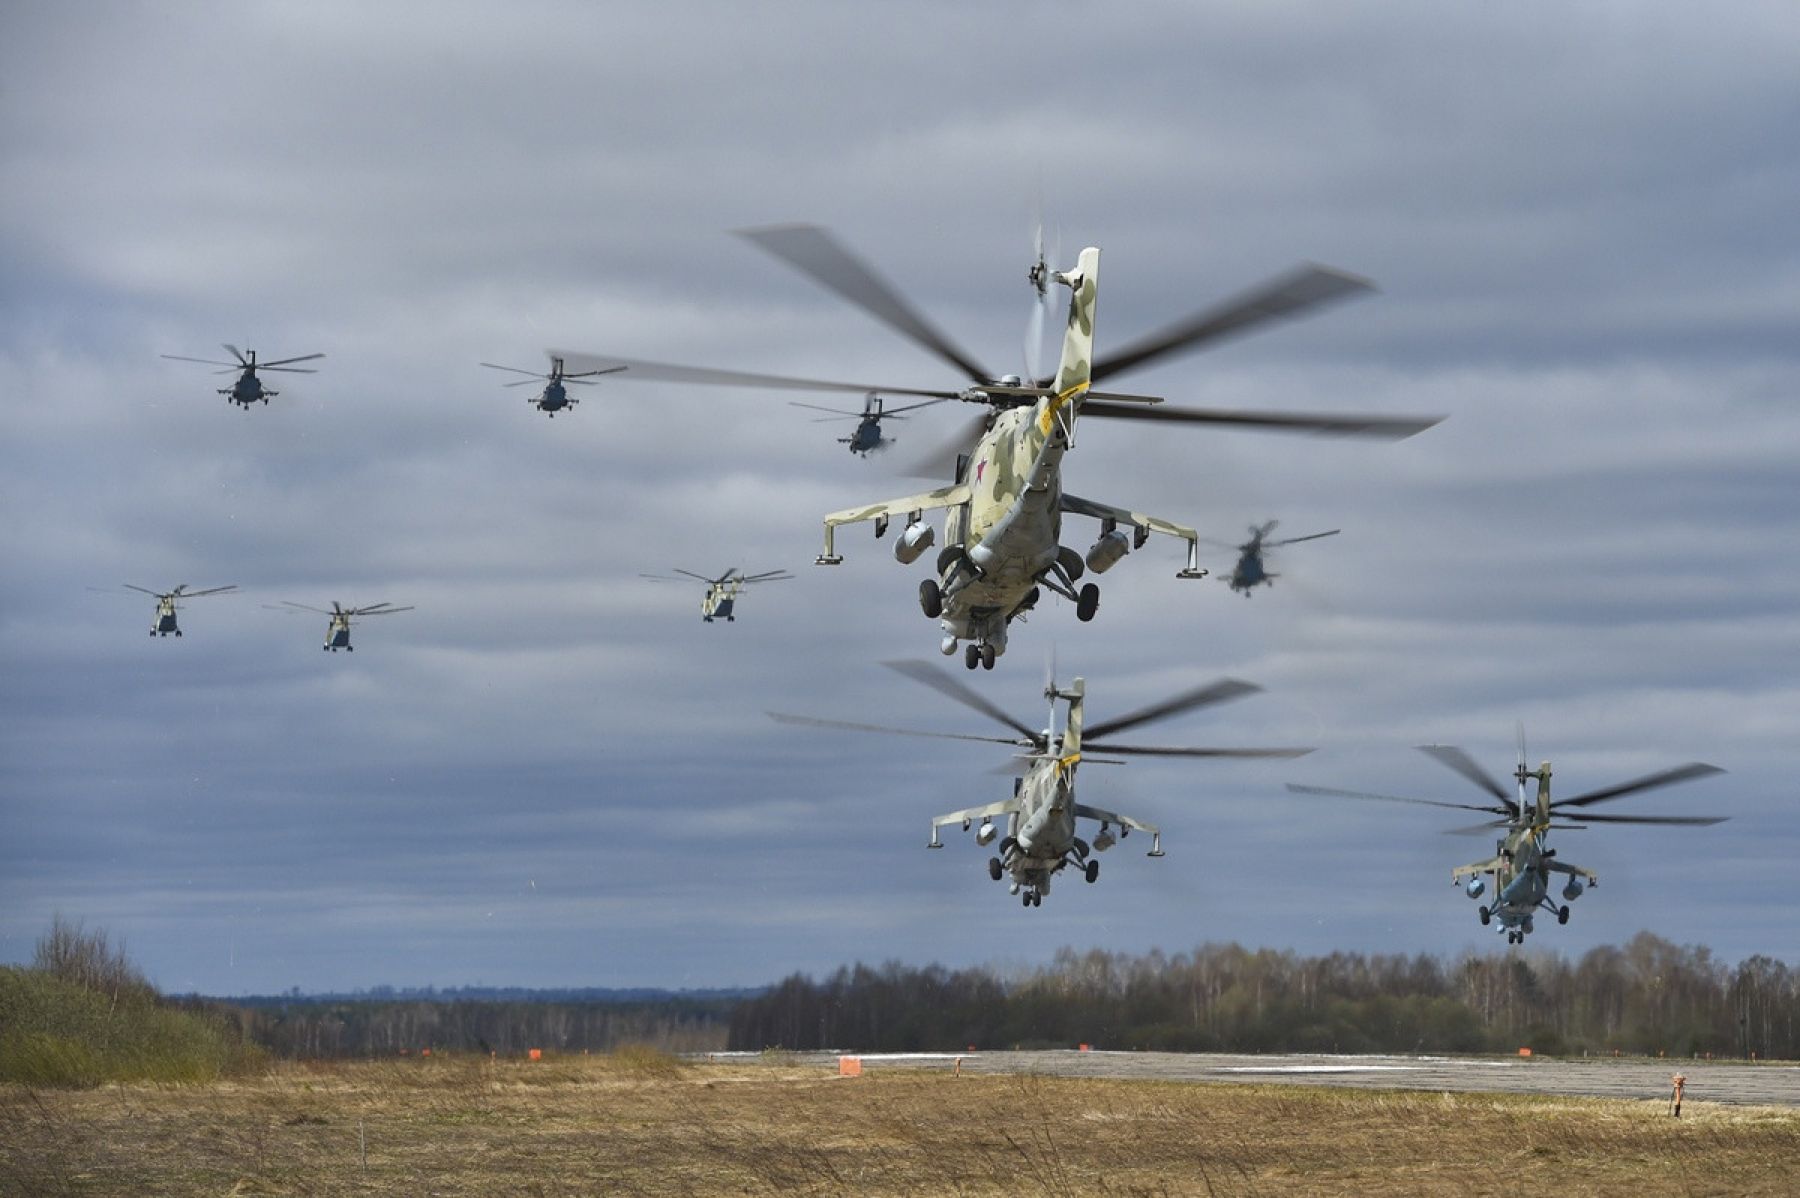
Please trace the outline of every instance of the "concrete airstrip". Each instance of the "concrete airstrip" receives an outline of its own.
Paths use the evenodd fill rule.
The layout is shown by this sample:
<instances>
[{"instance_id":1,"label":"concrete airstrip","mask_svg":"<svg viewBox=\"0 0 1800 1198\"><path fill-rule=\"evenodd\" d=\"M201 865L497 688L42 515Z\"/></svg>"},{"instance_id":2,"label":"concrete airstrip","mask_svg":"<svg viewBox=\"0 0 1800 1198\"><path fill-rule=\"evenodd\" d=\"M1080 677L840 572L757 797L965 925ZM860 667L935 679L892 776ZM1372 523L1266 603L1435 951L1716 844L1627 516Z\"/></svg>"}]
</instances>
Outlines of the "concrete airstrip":
<instances>
[{"instance_id":1,"label":"concrete airstrip","mask_svg":"<svg viewBox=\"0 0 1800 1198\"><path fill-rule=\"evenodd\" d=\"M1366 1089L1392 1089L1443 1092L1496 1092L1622 1099L1667 1099L1674 1073L1686 1076L1684 1102L1800 1107L1800 1064L1725 1062L1691 1059L1304 1055L1243 1055L1059 1050L1002 1052L859 1054L864 1070L906 1069L951 1070L982 1074L1037 1074L1047 1076L1220 1083L1293 1084ZM791 1062L831 1067L843 1053L802 1053L788 1058ZM755 1060L756 1054L714 1054L720 1059Z\"/></svg>"}]
</instances>

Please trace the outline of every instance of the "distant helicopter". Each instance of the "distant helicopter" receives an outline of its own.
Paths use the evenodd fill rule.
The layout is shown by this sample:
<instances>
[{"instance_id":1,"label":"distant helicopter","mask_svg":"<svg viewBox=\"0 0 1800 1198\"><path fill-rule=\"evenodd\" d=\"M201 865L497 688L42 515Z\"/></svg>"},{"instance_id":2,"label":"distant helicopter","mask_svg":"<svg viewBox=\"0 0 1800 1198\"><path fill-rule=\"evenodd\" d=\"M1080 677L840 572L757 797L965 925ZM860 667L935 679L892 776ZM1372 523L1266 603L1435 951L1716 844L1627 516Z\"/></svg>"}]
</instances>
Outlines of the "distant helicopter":
<instances>
[{"instance_id":1,"label":"distant helicopter","mask_svg":"<svg viewBox=\"0 0 1800 1198\"><path fill-rule=\"evenodd\" d=\"M127 589L153 596L157 601L157 611L150 630L151 637L173 635L180 637L184 634L178 626L177 615L180 600L232 592L237 589L236 584L195 591L188 590L187 584L183 584L168 592L159 592L130 584L121 584Z\"/></svg>"},{"instance_id":2,"label":"distant helicopter","mask_svg":"<svg viewBox=\"0 0 1800 1198\"><path fill-rule=\"evenodd\" d=\"M396 607L386 602L365 607L344 607L334 600L330 611L288 601L282 601L283 607L329 616L330 622L322 649L334 652L340 648L351 653L355 650L350 640L350 627L363 617L387 615L414 610L412 605Z\"/></svg>"},{"instance_id":3,"label":"distant helicopter","mask_svg":"<svg viewBox=\"0 0 1800 1198\"><path fill-rule=\"evenodd\" d=\"M1293 793L1409 803L1497 814L1501 819L1457 831L1471 832L1495 828L1505 829L1492 858L1453 869L1452 885L1462 884L1470 899L1479 899L1487 890L1486 874L1493 878L1495 902L1478 908L1479 921L1485 926L1495 919L1510 944L1520 944L1534 929L1534 914L1540 910L1555 916L1559 924L1567 924L1571 908L1553 904L1548 897L1549 874L1559 872L1569 878L1560 893L1567 902L1575 901L1587 886L1597 886L1598 877L1590 870L1556 859L1556 850L1546 847L1547 832L1553 829L1581 830L1596 824L1707 826L1723 822L1725 817L1605 815L1573 810L1639 792L1724 772L1718 767L1696 761L1566 799L1550 800L1551 764L1546 761L1536 770L1527 770L1522 732L1516 771L1517 799L1510 799L1500 784L1458 747L1439 745L1419 746L1421 750L1495 798L1498 804L1483 806L1288 784ZM1526 782L1538 782L1535 804L1527 802ZM1569 822L1553 823L1559 816Z\"/></svg>"},{"instance_id":4,"label":"distant helicopter","mask_svg":"<svg viewBox=\"0 0 1800 1198\"><path fill-rule=\"evenodd\" d=\"M746 585L764 582L790 580L793 576L784 569L773 570L755 575L744 576L737 567L733 567L720 576L713 578L676 568L675 573L706 584L707 590L702 600L701 609L703 622L713 622L717 616L729 622L735 622L734 608L737 600ZM655 581L679 582L684 580L660 575L640 574L641 577Z\"/></svg>"},{"instance_id":5,"label":"distant helicopter","mask_svg":"<svg viewBox=\"0 0 1800 1198\"><path fill-rule=\"evenodd\" d=\"M260 401L266 405L269 399L281 393L265 389L257 371L275 371L287 373L316 373L313 369L294 367L291 363L321 359L326 355L317 353L269 362L258 363L255 350L250 350L247 354L228 344L222 347L236 359L235 363L165 354L160 356L167 359L227 367L218 373L242 373L230 388L219 388L219 393L246 410L255 402Z\"/></svg>"},{"instance_id":6,"label":"distant helicopter","mask_svg":"<svg viewBox=\"0 0 1800 1198\"><path fill-rule=\"evenodd\" d=\"M507 387L527 386L540 379L546 383L539 395L527 399L552 419L558 410L577 407L579 400L567 394L565 384L593 385L594 376L617 373L628 368L623 366L606 369L596 369L573 374L565 373L563 358L552 356L552 372L545 374L484 362L479 364L488 368L526 375L530 378L503 385Z\"/></svg>"},{"instance_id":7,"label":"distant helicopter","mask_svg":"<svg viewBox=\"0 0 1800 1198\"><path fill-rule=\"evenodd\" d=\"M1235 550L1240 555L1229 577L1225 580L1233 591L1241 592L1247 599L1256 587L1270 585L1279 575L1266 571L1264 554L1269 549L1340 534L1341 529L1276 541L1267 541L1265 537L1277 527L1280 521L1272 519L1260 526L1250 526L1251 540L1235 545L1208 538L1201 538L1206 543Z\"/></svg>"},{"instance_id":8,"label":"distant helicopter","mask_svg":"<svg viewBox=\"0 0 1800 1198\"><path fill-rule=\"evenodd\" d=\"M864 406L861 413L791 401L790 406L835 414L812 422L823 423L846 419L854 419L861 422L849 437L838 439L838 443L847 445L853 454L866 457L869 453L894 443L894 439L883 437L880 422L885 419L905 419L900 413L945 402L941 400L929 400L896 408L884 408L882 396L871 391L865 398Z\"/></svg>"},{"instance_id":9,"label":"distant helicopter","mask_svg":"<svg viewBox=\"0 0 1800 1198\"><path fill-rule=\"evenodd\" d=\"M1010 876L1009 893L1020 895L1023 906L1040 906L1055 874L1072 865L1090 884L1098 880L1100 863L1091 857L1137 829L1153 836L1149 857L1163 857L1159 827L1113 811L1075 802L1076 769L1080 763L1123 764L1091 753L1172 757L1293 758L1312 749L1187 748L1104 743L1105 736L1257 692L1262 688L1232 678L1215 681L1084 729L1084 679L1076 677L1066 690L1058 687L1052 671L1043 692L1050 705L1049 724L1036 732L939 668L922 661L890 661L882 664L943 694L1017 733L1017 738L930 732L770 712L775 721L796 725L1003 744L1024 748L1022 776L1014 778L1012 798L933 817L928 848L941 848L939 829L959 822L966 832L977 819L976 843L985 847L1001 835L994 818L1006 816L1006 830L986 868L994 882ZM1091 845L1076 835L1078 818L1097 821L1100 827ZM1067 718L1060 732L1056 726L1056 701L1067 703Z\"/></svg>"}]
</instances>

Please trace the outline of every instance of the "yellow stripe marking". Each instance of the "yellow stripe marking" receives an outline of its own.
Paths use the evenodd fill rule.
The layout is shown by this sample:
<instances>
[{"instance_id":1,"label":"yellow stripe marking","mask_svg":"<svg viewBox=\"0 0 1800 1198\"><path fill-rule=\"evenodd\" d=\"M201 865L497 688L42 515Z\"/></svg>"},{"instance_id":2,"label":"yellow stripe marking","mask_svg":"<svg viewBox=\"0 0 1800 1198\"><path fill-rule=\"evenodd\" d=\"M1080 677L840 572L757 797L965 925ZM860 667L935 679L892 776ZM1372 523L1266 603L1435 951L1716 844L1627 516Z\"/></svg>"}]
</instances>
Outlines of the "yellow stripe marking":
<instances>
[{"instance_id":1,"label":"yellow stripe marking","mask_svg":"<svg viewBox=\"0 0 1800 1198\"><path fill-rule=\"evenodd\" d=\"M1090 382L1083 381L1058 394L1046 407L1040 419L1040 430L1047 436L1051 431L1055 415L1064 404L1090 388Z\"/></svg>"}]
</instances>

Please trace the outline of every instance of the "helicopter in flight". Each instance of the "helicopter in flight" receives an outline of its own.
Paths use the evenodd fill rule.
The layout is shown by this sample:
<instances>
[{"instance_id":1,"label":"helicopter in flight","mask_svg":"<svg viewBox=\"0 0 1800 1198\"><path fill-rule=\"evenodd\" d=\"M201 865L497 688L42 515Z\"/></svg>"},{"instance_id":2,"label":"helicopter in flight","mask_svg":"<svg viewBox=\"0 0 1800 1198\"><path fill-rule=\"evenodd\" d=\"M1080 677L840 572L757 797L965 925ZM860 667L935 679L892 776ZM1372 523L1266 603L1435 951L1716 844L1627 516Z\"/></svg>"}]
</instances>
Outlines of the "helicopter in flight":
<instances>
[{"instance_id":1,"label":"helicopter in flight","mask_svg":"<svg viewBox=\"0 0 1800 1198\"><path fill-rule=\"evenodd\" d=\"M1586 812L1587 807L1644 791L1725 772L1715 765L1693 762L1561 800L1551 800L1551 764L1546 760L1535 770L1527 769L1522 731L1516 771L1517 798L1509 797L1503 787L1459 747L1440 745L1419 746L1420 750L1474 784L1497 801L1491 805L1476 805L1289 784L1291 793L1417 804L1499 815L1498 820L1455 831L1468 832L1502 829L1493 858L1454 868L1451 885L1462 885L1470 899L1480 899L1493 879L1493 903L1477 908L1481 925L1494 923L1510 944L1519 944L1534 930L1534 917L1540 910L1566 925L1571 914L1568 904L1599 882L1594 871L1557 859L1557 851L1546 844L1551 830L1581 830L1603 824L1706 826L1723 822L1726 817L1622 815ZM1566 875L1560 907L1548 897L1551 873ZM1528 799L1527 782L1537 782L1535 801Z\"/></svg>"},{"instance_id":2,"label":"helicopter in flight","mask_svg":"<svg viewBox=\"0 0 1800 1198\"><path fill-rule=\"evenodd\" d=\"M258 375L258 371L273 371L287 373L316 373L314 369L295 367L293 363L322 359L326 355L318 353L268 362L258 362L255 349L244 353L228 343L221 346L236 359L235 363L165 354L160 356L166 359L226 367L219 374L238 373L239 377L230 387L218 389L218 393L247 411L251 405L259 400L266 405L271 397L278 396L280 392L266 389Z\"/></svg>"},{"instance_id":3,"label":"helicopter in flight","mask_svg":"<svg viewBox=\"0 0 1800 1198\"><path fill-rule=\"evenodd\" d=\"M1118 758L1137 756L1217 758L1293 758L1312 749L1209 748L1130 745L1107 741L1106 737L1260 691L1260 687L1231 678L1211 682L1106 721L1084 727L1085 682L1077 676L1066 689L1056 685L1053 670L1042 692L1050 704L1049 721L1041 731L1032 729L950 675L925 661L890 661L882 664L951 698L1017 734L1011 737L931 732L770 712L775 721L793 725L1003 744L1022 748L1010 798L933 817L928 849L942 848L939 829L959 822L965 832L979 820L975 843L984 847L998 840L996 854L987 861L988 876L996 882L1009 878L1009 893L1020 895L1024 907L1040 906L1054 875L1071 866L1090 884L1099 880L1099 861L1094 857L1136 829L1153 837L1148 857L1163 857L1159 827L1112 810L1077 803L1075 796L1076 772L1081 763L1128 764ZM1091 843L1077 835L1079 819L1099 824ZM1067 704L1063 727L1057 728L1057 701ZM993 821L1005 817L1005 832Z\"/></svg>"},{"instance_id":4,"label":"helicopter in flight","mask_svg":"<svg viewBox=\"0 0 1800 1198\"><path fill-rule=\"evenodd\" d=\"M991 668L1007 646L1010 623L1033 610L1046 589L1074 603L1079 621L1093 620L1101 599L1096 583L1077 584L1086 572L1102 574L1156 532L1185 541L1188 559L1177 578L1203 578L1195 530L1133 509L1079 497L1062 489L1062 467L1080 416L1396 439L1417 434L1441 418L1243 411L1166 407L1159 397L1096 390L1094 385L1115 375L1372 288L1364 279L1322 266L1308 265L1096 359L1094 325L1100 250L1089 246L1070 270L1052 270L1041 258L1030 274L1033 287L1044 278L1070 291L1060 365L1050 377L1031 377L994 375L958 348L914 310L893 288L817 226L795 225L744 231L744 237L938 356L971 382L954 391L813 380L638 361L601 354L566 354L585 367L630 366L631 378L808 391L860 392L969 402L983 408L945 487L835 512L824 517L824 547L815 564L840 565L833 534L840 525L870 521L879 539L896 515L905 518L893 551L901 564L911 564L935 544L936 532L923 513L945 509L945 544L917 595L923 615L940 623L940 652L952 657L963 646L965 666ZM1085 555L1060 543L1065 513L1099 520L1099 537Z\"/></svg>"},{"instance_id":5,"label":"helicopter in flight","mask_svg":"<svg viewBox=\"0 0 1800 1198\"><path fill-rule=\"evenodd\" d=\"M722 618L729 622L735 622L735 605L746 585L765 582L789 580L794 577L783 568L753 575L744 575L737 567L733 567L714 579L675 567L675 573L685 577L681 578L660 575L640 574L643 578L661 582L679 582L690 579L706 584L707 590L700 603L703 622L714 622L715 618Z\"/></svg>"},{"instance_id":6,"label":"helicopter in flight","mask_svg":"<svg viewBox=\"0 0 1800 1198\"><path fill-rule=\"evenodd\" d=\"M558 410L576 407L580 401L567 393L566 384L593 385L594 376L616 373L627 368L622 366L609 369L598 369L571 374L565 372L563 358L552 356L552 370L545 374L483 362L479 364L485 367L530 376L517 382L505 383L505 388L532 385L540 380L546 383L539 394L527 400L552 419Z\"/></svg>"},{"instance_id":7,"label":"helicopter in flight","mask_svg":"<svg viewBox=\"0 0 1800 1198\"><path fill-rule=\"evenodd\" d=\"M1233 591L1242 593L1247 599L1257 586L1270 586L1279 575L1266 571L1264 556L1267 550L1282 546L1339 535L1340 529L1275 541L1265 540L1280 522L1272 519L1261 525L1254 525L1249 528L1250 540L1236 545L1203 537L1205 543L1234 550L1239 556L1229 577L1225 580Z\"/></svg>"},{"instance_id":8,"label":"helicopter in flight","mask_svg":"<svg viewBox=\"0 0 1800 1198\"><path fill-rule=\"evenodd\" d=\"M227 593L237 590L236 584L200 590L188 590L188 584L181 584L169 592L160 592L130 584L121 584L127 589L152 596L157 602L157 611L149 631L152 637L174 635L180 638L183 634L178 625L177 614L181 600Z\"/></svg>"},{"instance_id":9,"label":"helicopter in flight","mask_svg":"<svg viewBox=\"0 0 1800 1198\"><path fill-rule=\"evenodd\" d=\"M790 406L835 414L812 421L815 423L825 423L847 419L859 420L859 424L849 437L838 438L838 443L847 445L851 453L865 457L871 452L895 443L895 439L885 437L880 429L883 419L906 419L901 413L943 402L943 400L929 400L894 408L884 408L884 399L878 394L872 392L865 397L864 407L860 413L805 403L791 402Z\"/></svg>"},{"instance_id":10,"label":"helicopter in flight","mask_svg":"<svg viewBox=\"0 0 1800 1198\"><path fill-rule=\"evenodd\" d=\"M334 652L341 648L349 653L354 651L350 636L350 628L364 617L379 616L414 610L412 605L397 607L385 602L364 607L345 607L333 600L330 611L288 601L282 601L282 608L294 609L327 616L330 621L322 649Z\"/></svg>"}]
</instances>

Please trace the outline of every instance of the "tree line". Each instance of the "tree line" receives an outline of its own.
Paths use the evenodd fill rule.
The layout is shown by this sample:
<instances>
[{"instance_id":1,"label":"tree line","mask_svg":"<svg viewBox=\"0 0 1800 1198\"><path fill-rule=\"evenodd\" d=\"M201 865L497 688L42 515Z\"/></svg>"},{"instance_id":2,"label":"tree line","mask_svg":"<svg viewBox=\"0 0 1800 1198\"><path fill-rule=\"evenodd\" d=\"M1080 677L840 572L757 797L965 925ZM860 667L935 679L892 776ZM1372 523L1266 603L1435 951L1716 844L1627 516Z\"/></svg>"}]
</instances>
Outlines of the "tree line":
<instances>
[{"instance_id":1,"label":"tree line","mask_svg":"<svg viewBox=\"0 0 1800 1198\"><path fill-rule=\"evenodd\" d=\"M818 980L794 974L760 996L740 1001L730 1015L728 1047L915 1051L1075 1046L1184 1051L1279 1052L1533 1052L1800 1059L1800 971L1761 955L1729 967L1704 947L1680 946L1644 931L1621 947L1597 947L1572 961L1552 952L1446 957L1344 953L1315 956L1213 944L1175 955L1063 950L1047 966L1004 978L993 969L855 965Z\"/></svg>"}]
</instances>

